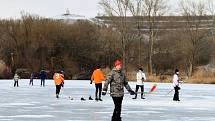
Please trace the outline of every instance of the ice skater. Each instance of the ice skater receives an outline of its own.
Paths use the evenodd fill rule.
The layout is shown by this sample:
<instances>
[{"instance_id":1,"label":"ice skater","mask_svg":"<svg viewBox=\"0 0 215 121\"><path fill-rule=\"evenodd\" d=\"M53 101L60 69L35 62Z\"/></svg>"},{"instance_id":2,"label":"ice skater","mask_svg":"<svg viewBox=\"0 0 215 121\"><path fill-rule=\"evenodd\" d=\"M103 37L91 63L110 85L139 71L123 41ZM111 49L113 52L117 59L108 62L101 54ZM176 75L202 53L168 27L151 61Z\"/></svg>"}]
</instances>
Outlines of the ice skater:
<instances>
[{"instance_id":1,"label":"ice skater","mask_svg":"<svg viewBox=\"0 0 215 121\"><path fill-rule=\"evenodd\" d=\"M91 77L91 84L93 80L94 81L96 90L95 93L95 100L98 101L102 101L101 97L102 89L102 81L104 81L105 77L104 79L104 75L102 71L101 70L101 66L99 65L97 65L96 70L95 69ZM99 92L99 97L98 95Z\"/></svg>"},{"instance_id":2,"label":"ice skater","mask_svg":"<svg viewBox=\"0 0 215 121\"><path fill-rule=\"evenodd\" d=\"M136 75L137 83L136 84L136 88L135 93L136 91L135 97L131 99L137 99L137 93L140 87L141 89L141 99L146 99L142 96L144 96L144 83L143 83L146 79L145 73L143 73L143 69L141 68L139 68L139 70Z\"/></svg>"},{"instance_id":3,"label":"ice skater","mask_svg":"<svg viewBox=\"0 0 215 121\"><path fill-rule=\"evenodd\" d=\"M33 86L34 73L35 72L32 72L30 78L30 80L29 85Z\"/></svg>"},{"instance_id":4,"label":"ice skater","mask_svg":"<svg viewBox=\"0 0 215 121\"><path fill-rule=\"evenodd\" d=\"M62 86L63 86L64 82L64 76L62 72L63 71L58 71L60 72L55 73L53 77L56 87L56 98L59 98L59 94Z\"/></svg>"},{"instance_id":5,"label":"ice skater","mask_svg":"<svg viewBox=\"0 0 215 121\"><path fill-rule=\"evenodd\" d=\"M175 73L173 77L173 86L175 91L173 99L173 101L180 101L179 98L179 89L180 91L179 82L179 70L177 69L176 68Z\"/></svg>"},{"instance_id":6,"label":"ice skater","mask_svg":"<svg viewBox=\"0 0 215 121\"><path fill-rule=\"evenodd\" d=\"M46 74L45 70L41 70L40 74L41 84L41 88L42 86L45 87L45 84Z\"/></svg>"},{"instance_id":7,"label":"ice skater","mask_svg":"<svg viewBox=\"0 0 215 121\"><path fill-rule=\"evenodd\" d=\"M107 78L104 85L102 93L102 95L106 95L108 88L109 83L110 85L110 94L112 97L115 107L114 112L113 110L112 120L110 121L121 121L121 112L122 102L124 95L124 86L130 93L132 95L136 94L135 93L130 87L128 83L127 79L125 75L122 71L121 66L121 62L118 60L116 60L114 66L115 66L112 70L110 74Z\"/></svg>"},{"instance_id":8,"label":"ice skater","mask_svg":"<svg viewBox=\"0 0 215 121\"><path fill-rule=\"evenodd\" d=\"M19 87L18 80L19 82L20 76L16 73L15 72L14 79L14 87L17 87L15 86Z\"/></svg>"}]
</instances>

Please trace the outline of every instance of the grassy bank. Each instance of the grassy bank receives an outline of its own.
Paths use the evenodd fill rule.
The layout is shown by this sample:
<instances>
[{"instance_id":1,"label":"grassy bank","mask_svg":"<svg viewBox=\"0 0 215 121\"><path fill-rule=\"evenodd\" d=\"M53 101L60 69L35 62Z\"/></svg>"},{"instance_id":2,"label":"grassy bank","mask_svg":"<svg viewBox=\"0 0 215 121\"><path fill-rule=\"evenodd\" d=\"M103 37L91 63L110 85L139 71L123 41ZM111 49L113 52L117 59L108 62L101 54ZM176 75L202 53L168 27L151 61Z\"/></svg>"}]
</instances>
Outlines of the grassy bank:
<instances>
[{"instance_id":1,"label":"grassy bank","mask_svg":"<svg viewBox=\"0 0 215 121\"><path fill-rule=\"evenodd\" d=\"M188 78L187 76L183 75L180 76L181 80L186 83L201 84L215 84L215 72L210 72L198 71L194 73L192 77ZM172 81L172 76L174 75L164 75L156 76L154 75L150 76L147 74L146 73L147 78L146 82L152 82L167 83L171 83ZM133 73L128 74L128 76L129 80L136 81L136 74L134 73Z\"/></svg>"}]
</instances>

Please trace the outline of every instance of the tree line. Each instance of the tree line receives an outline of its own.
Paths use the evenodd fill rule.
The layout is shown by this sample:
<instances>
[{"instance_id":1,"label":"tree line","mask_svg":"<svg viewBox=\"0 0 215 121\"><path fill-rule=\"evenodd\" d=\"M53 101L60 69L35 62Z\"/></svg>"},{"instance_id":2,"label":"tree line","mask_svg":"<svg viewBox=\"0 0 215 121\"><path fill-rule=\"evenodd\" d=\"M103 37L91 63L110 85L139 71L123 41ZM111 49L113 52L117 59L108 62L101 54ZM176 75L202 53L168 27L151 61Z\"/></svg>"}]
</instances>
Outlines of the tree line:
<instances>
[{"instance_id":1,"label":"tree line","mask_svg":"<svg viewBox=\"0 0 215 121\"><path fill-rule=\"evenodd\" d=\"M121 59L126 72L131 72L141 67L150 75L156 74L157 75L173 71L170 69L179 68L189 77L191 77L196 68L200 66L209 64L211 57L215 51L214 48L215 43L214 38L214 26L215 28L214 8L212 4L207 4L199 2L193 2L183 1L179 4L180 14L186 22L181 25L183 29L180 31L159 31L159 25L156 21L166 13L169 9L166 2L162 0L101 0L100 5L103 8L105 16L109 18L112 22L112 25L101 24L97 21L79 20L73 23L69 23L59 20L49 19L38 16L22 13L21 19L0 20L0 57L8 67L8 73L14 74L16 70L21 68L26 69L30 72L39 72L42 68L52 73L57 70L61 69L64 70L68 79L76 78L83 79L87 79L96 65L100 64L103 68L108 67L112 67L115 59ZM207 17L210 11L210 20L214 22L209 22L211 27L206 30L202 30L202 17ZM128 17L133 17L134 21L133 25L127 24ZM148 31L144 32L141 28L145 24L147 24ZM139 20L147 18L147 23L144 23ZM120 20L115 18L116 16L120 17ZM4 74L1 78L6 78ZM134 29L134 23L136 28Z\"/></svg>"},{"instance_id":2,"label":"tree line","mask_svg":"<svg viewBox=\"0 0 215 121\"><path fill-rule=\"evenodd\" d=\"M31 72L38 72L43 69L52 72L61 69L65 71L67 75L67 79L76 76L90 73L91 69L98 63L104 65L108 65L114 60L117 55L115 52L116 48L114 40L118 39L117 38L117 33L110 28L96 25L95 23L86 20L82 20L72 23L66 23L62 21L49 19L44 18L27 14L23 14L21 20L0 20L0 42L1 46L0 50L1 52L0 56L1 58L11 70L11 73L15 73L18 68L27 69Z\"/></svg>"}]
</instances>

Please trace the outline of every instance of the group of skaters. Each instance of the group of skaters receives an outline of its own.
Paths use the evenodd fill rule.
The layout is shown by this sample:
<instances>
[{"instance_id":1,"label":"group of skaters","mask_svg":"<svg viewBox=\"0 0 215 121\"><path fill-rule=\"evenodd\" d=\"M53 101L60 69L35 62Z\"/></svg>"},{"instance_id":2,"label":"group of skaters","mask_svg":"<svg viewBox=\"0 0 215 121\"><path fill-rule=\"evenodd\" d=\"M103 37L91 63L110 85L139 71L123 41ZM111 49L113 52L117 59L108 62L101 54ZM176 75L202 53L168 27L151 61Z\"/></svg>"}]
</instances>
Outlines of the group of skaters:
<instances>
[{"instance_id":1,"label":"group of skaters","mask_svg":"<svg viewBox=\"0 0 215 121\"><path fill-rule=\"evenodd\" d=\"M45 81L47 76L45 75L47 75L45 71L46 70L41 70L39 75L41 80L41 88L42 86L45 87ZM15 72L14 79L14 87L19 87L19 83L20 75L19 77L18 72ZM35 74L33 71L30 76L30 78L29 85L32 86L33 86L34 78L35 78Z\"/></svg>"},{"instance_id":2,"label":"group of skaters","mask_svg":"<svg viewBox=\"0 0 215 121\"><path fill-rule=\"evenodd\" d=\"M103 89L102 88L102 81L104 80L104 76L101 70L100 66L97 66L96 70L94 71L92 75L90 84L92 84L92 81L94 81L96 89L95 94L95 100L99 100L102 101L101 96L101 92L103 96L107 94L108 87L110 84L110 95L112 98L115 107L113 112L112 119L111 121L121 121L121 111L123 98L125 93L124 92L124 86L130 94L135 96L135 97L131 99L137 99L137 96L139 88L141 88L141 99L146 99L142 96L144 96L144 81L146 80L146 76L142 68L139 68L139 70L136 75L136 80L137 80L135 93L128 84L128 80L122 70L122 65L120 61L118 60L116 60L114 64L114 67L111 72L107 77L105 81ZM179 82L179 71L177 68L173 77L173 85L175 92L173 99L173 101L180 101L179 98L179 89L180 91ZM89 99L92 99L90 95ZM99 95L98 97L98 93L99 91Z\"/></svg>"},{"instance_id":3,"label":"group of skaters","mask_svg":"<svg viewBox=\"0 0 215 121\"><path fill-rule=\"evenodd\" d=\"M101 72L101 67L102 66L98 65L97 66L93 73L91 77L90 83L91 85L93 81L95 84L96 91L95 92L95 100L98 101L102 101L101 97L102 91L102 81L106 80L105 79L105 77L102 71ZM137 99L137 93L139 89L140 87L141 89L141 99L146 99L142 96L144 96L144 83L143 83L146 78L145 73L144 73L142 68L139 68L139 70L136 75L137 81L135 93L135 97L131 99ZM117 69L121 71L121 62L118 60L114 63L115 67L113 70L116 70ZM111 79L109 79L111 74L107 77L107 80L111 81L112 79L111 77ZM89 100L93 100L90 94L89 99ZM120 84L120 80L119 82L116 82L115 85L118 84ZM121 78L126 78L125 76ZM103 89L104 91L105 87L105 85ZM120 68L118 67L120 64ZM123 88L124 88L123 84L122 87ZM117 89L112 89L115 90ZM113 95L115 94L110 94ZM114 78L113 76L113 78L113 80ZM122 93L124 93L123 91ZM113 71L112 72L113 74Z\"/></svg>"},{"instance_id":4,"label":"group of skaters","mask_svg":"<svg viewBox=\"0 0 215 121\"><path fill-rule=\"evenodd\" d=\"M90 83L91 85L93 81L95 84L96 91L95 92L95 100L98 101L102 101L101 97L101 93L102 95L106 95L107 93L108 87L110 84L110 96L111 96L115 106L112 117L112 121L121 121L121 111L123 98L125 93L124 92L124 87L126 88L128 92L132 95L134 95L136 96L131 99L137 99L137 96L139 88L141 89L141 99L145 99L144 96L144 81L146 80L146 76L142 68L139 68L139 70L136 75L136 79L137 81L136 85L136 89L134 92L131 88L128 83L128 80L122 70L122 63L118 60L116 60L114 64L114 67L106 79L104 78L104 74L102 73L101 68L99 65L97 67L92 74ZM173 101L180 101L179 98L179 89L180 91L179 82L179 71L177 68L173 77L173 85L175 92L173 99ZM102 81L104 81L105 79L104 87L102 89ZM89 100L93 100L91 96L90 95Z\"/></svg>"},{"instance_id":5,"label":"group of skaters","mask_svg":"<svg viewBox=\"0 0 215 121\"><path fill-rule=\"evenodd\" d=\"M110 95L112 98L115 107L113 113L112 117L112 121L121 121L121 111L123 98L125 93L124 92L124 86L130 94L135 96L131 99L137 99L137 96L139 88L141 89L141 99L145 99L144 96L144 81L146 80L146 76L142 68L139 68L139 70L136 75L136 79L137 81L136 85L136 89L137 90L133 91L128 83L128 80L125 74L122 70L122 64L120 60L116 60L114 63L114 67L105 79L105 77L101 69L100 65L97 65L97 66L92 75L91 78L90 84L95 83L95 89L96 87L95 94L95 100L98 101L102 101L101 96L101 95L105 96L107 93L107 91L110 84ZM59 95L61 88L64 84L64 75L63 71L59 71L54 74L53 79L55 83L56 87L56 98L59 98ZM173 77L173 85L175 92L173 99L173 101L180 101L179 98L179 89L180 91L179 82L179 71L177 68ZM47 76L41 75L46 73L42 72L41 74L40 72L41 78L41 85L45 86L45 77ZM16 83L18 86L18 81L19 77L16 73L14 77L15 82L14 87ZM33 76L35 75L31 75L30 83L28 83L33 85ZM102 86L102 81L105 81L104 86L103 88ZM94 99L90 96L89 95L89 100L93 100Z\"/></svg>"}]
</instances>

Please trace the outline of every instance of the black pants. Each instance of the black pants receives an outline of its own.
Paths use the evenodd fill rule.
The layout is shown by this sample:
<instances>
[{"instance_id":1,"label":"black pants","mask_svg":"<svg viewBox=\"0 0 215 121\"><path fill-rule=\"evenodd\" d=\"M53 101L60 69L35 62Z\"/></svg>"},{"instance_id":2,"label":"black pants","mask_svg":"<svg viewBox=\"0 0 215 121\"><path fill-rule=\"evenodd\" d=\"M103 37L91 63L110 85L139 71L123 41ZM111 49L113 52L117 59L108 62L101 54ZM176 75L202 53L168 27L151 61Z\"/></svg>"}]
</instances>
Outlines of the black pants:
<instances>
[{"instance_id":1,"label":"black pants","mask_svg":"<svg viewBox=\"0 0 215 121\"><path fill-rule=\"evenodd\" d=\"M62 85L56 85L56 95L59 95Z\"/></svg>"},{"instance_id":2,"label":"black pants","mask_svg":"<svg viewBox=\"0 0 215 121\"><path fill-rule=\"evenodd\" d=\"M44 88L45 84L45 79L41 79L41 86L43 86Z\"/></svg>"},{"instance_id":3,"label":"black pants","mask_svg":"<svg viewBox=\"0 0 215 121\"><path fill-rule=\"evenodd\" d=\"M175 87L174 88L175 91L173 99L174 101L178 101L179 99L179 92L180 88L177 86Z\"/></svg>"},{"instance_id":4,"label":"black pants","mask_svg":"<svg viewBox=\"0 0 215 121\"><path fill-rule=\"evenodd\" d=\"M136 85L136 91L135 89L136 94L135 95L135 99L137 97L137 93L139 89L140 86L141 90L141 97L143 97L144 91L144 85Z\"/></svg>"},{"instance_id":5,"label":"black pants","mask_svg":"<svg viewBox=\"0 0 215 121\"><path fill-rule=\"evenodd\" d=\"M33 79L30 79L29 85L32 85L33 87Z\"/></svg>"},{"instance_id":6,"label":"black pants","mask_svg":"<svg viewBox=\"0 0 215 121\"><path fill-rule=\"evenodd\" d=\"M15 86L19 87L18 81L14 81L14 87L17 87Z\"/></svg>"},{"instance_id":7,"label":"black pants","mask_svg":"<svg viewBox=\"0 0 215 121\"><path fill-rule=\"evenodd\" d=\"M99 93L99 100L101 97L102 87L102 83L98 83L100 84L95 84L96 89L95 96L97 99L98 97L98 91Z\"/></svg>"},{"instance_id":8,"label":"black pants","mask_svg":"<svg viewBox=\"0 0 215 121\"><path fill-rule=\"evenodd\" d=\"M112 119L121 119L121 110L123 97L112 97L115 107L113 114Z\"/></svg>"}]
</instances>

